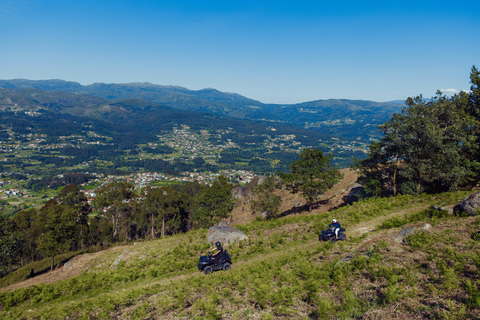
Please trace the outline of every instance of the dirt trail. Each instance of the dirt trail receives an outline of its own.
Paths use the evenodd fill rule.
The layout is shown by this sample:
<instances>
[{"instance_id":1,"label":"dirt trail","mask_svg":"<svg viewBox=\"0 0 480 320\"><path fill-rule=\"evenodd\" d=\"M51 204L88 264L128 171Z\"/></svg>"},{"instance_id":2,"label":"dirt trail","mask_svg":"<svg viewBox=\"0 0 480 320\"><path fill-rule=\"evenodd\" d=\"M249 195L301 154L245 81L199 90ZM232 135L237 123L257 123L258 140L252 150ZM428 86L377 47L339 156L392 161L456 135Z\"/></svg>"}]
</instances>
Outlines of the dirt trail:
<instances>
[{"instance_id":1,"label":"dirt trail","mask_svg":"<svg viewBox=\"0 0 480 320\"><path fill-rule=\"evenodd\" d=\"M380 216L376 218L366 221L362 222L358 224L353 227L349 228L348 232L350 236L356 237L360 236L365 233L368 233L376 231L376 227L386 220L390 219L397 216L403 216L407 213L414 211L419 211L428 208L428 205L420 205L414 207L393 212L391 214Z\"/></svg>"}]
</instances>

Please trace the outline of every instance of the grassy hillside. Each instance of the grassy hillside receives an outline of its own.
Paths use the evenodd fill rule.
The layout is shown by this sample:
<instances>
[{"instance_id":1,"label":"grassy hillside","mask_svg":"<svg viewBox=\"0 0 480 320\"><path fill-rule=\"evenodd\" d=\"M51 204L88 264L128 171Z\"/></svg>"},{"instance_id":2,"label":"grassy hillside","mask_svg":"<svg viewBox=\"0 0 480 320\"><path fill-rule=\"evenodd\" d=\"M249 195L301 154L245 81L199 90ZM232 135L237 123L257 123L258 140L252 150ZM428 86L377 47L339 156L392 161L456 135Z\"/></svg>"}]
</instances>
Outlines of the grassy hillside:
<instances>
[{"instance_id":1,"label":"grassy hillside","mask_svg":"<svg viewBox=\"0 0 480 320\"><path fill-rule=\"evenodd\" d=\"M426 196L400 196L395 198L367 200L328 212L315 211L310 215L289 216L273 221L255 221L237 226L248 235L249 240L227 246L234 263L230 271L219 271L207 276L196 269L198 258L210 248L206 244L206 230L199 230L162 239L134 243L94 253L78 255L52 272L0 289L0 319L190 319L194 318L215 319L319 319L338 318L387 319L391 318L412 319L478 319L480 315L480 243L475 235L480 229L480 217L463 217L444 211L431 209L432 205L453 207L469 193L463 192ZM335 216L347 230L347 242L318 242L318 234ZM423 232L416 232L403 240L398 238L398 233L402 228L428 222L432 227ZM16 277L14 272L3 283Z\"/></svg>"}]
</instances>

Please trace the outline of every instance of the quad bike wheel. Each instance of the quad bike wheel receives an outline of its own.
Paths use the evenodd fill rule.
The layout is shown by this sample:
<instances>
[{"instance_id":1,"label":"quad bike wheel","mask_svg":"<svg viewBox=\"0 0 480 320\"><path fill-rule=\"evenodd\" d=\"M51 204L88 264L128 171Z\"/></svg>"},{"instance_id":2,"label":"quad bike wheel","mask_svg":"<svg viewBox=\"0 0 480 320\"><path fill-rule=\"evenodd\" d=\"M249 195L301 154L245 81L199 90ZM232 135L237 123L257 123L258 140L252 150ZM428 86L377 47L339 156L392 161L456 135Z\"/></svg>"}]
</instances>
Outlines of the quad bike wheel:
<instances>
[{"instance_id":1,"label":"quad bike wheel","mask_svg":"<svg viewBox=\"0 0 480 320\"><path fill-rule=\"evenodd\" d=\"M340 238L340 240L341 240L345 241L346 239L346 235L344 234L342 234Z\"/></svg>"},{"instance_id":2,"label":"quad bike wheel","mask_svg":"<svg viewBox=\"0 0 480 320\"><path fill-rule=\"evenodd\" d=\"M231 268L231 264L229 262L225 262L223 266L223 270L229 270Z\"/></svg>"},{"instance_id":3,"label":"quad bike wheel","mask_svg":"<svg viewBox=\"0 0 480 320\"><path fill-rule=\"evenodd\" d=\"M213 272L213 268L210 266L206 266L208 267L205 267L203 271L205 275L206 274L207 275L212 273Z\"/></svg>"}]
</instances>

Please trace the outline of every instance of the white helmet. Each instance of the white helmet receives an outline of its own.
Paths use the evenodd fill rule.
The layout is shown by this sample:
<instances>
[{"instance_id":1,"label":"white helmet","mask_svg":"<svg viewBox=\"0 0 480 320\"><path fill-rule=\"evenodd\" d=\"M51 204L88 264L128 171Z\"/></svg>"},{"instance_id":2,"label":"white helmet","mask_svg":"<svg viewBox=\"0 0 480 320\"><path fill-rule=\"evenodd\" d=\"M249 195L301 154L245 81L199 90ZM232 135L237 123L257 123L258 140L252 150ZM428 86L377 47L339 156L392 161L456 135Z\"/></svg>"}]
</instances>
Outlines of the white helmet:
<instances>
[{"instance_id":1,"label":"white helmet","mask_svg":"<svg viewBox=\"0 0 480 320\"><path fill-rule=\"evenodd\" d=\"M338 221L335 219L333 219L332 222L335 223Z\"/></svg>"}]
</instances>

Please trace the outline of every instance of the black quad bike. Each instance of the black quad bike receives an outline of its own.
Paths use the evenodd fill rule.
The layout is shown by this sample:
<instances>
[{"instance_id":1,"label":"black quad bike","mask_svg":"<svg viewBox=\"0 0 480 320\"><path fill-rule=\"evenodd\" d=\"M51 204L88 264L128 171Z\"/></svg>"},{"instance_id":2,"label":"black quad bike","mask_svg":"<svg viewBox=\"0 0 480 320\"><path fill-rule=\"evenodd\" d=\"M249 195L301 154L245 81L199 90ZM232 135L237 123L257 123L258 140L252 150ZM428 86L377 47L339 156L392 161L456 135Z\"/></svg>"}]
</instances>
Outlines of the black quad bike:
<instances>
[{"instance_id":1,"label":"black quad bike","mask_svg":"<svg viewBox=\"0 0 480 320\"><path fill-rule=\"evenodd\" d=\"M223 250L220 245L220 252L215 255L211 255L210 251L206 256L201 256L199 260L198 267L199 270L204 272L207 275L214 271L221 270L228 270L231 268L232 262L227 250Z\"/></svg>"},{"instance_id":2,"label":"black quad bike","mask_svg":"<svg viewBox=\"0 0 480 320\"><path fill-rule=\"evenodd\" d=\"M341 228L338 233L338 239L336 239L334 230L332 229L323 230L319 236L319 241L329 241L329 240L334 243L337 240L346 240L346 234L344 233L345 229L343 228Z\"/></svg>"}]
</instances>

